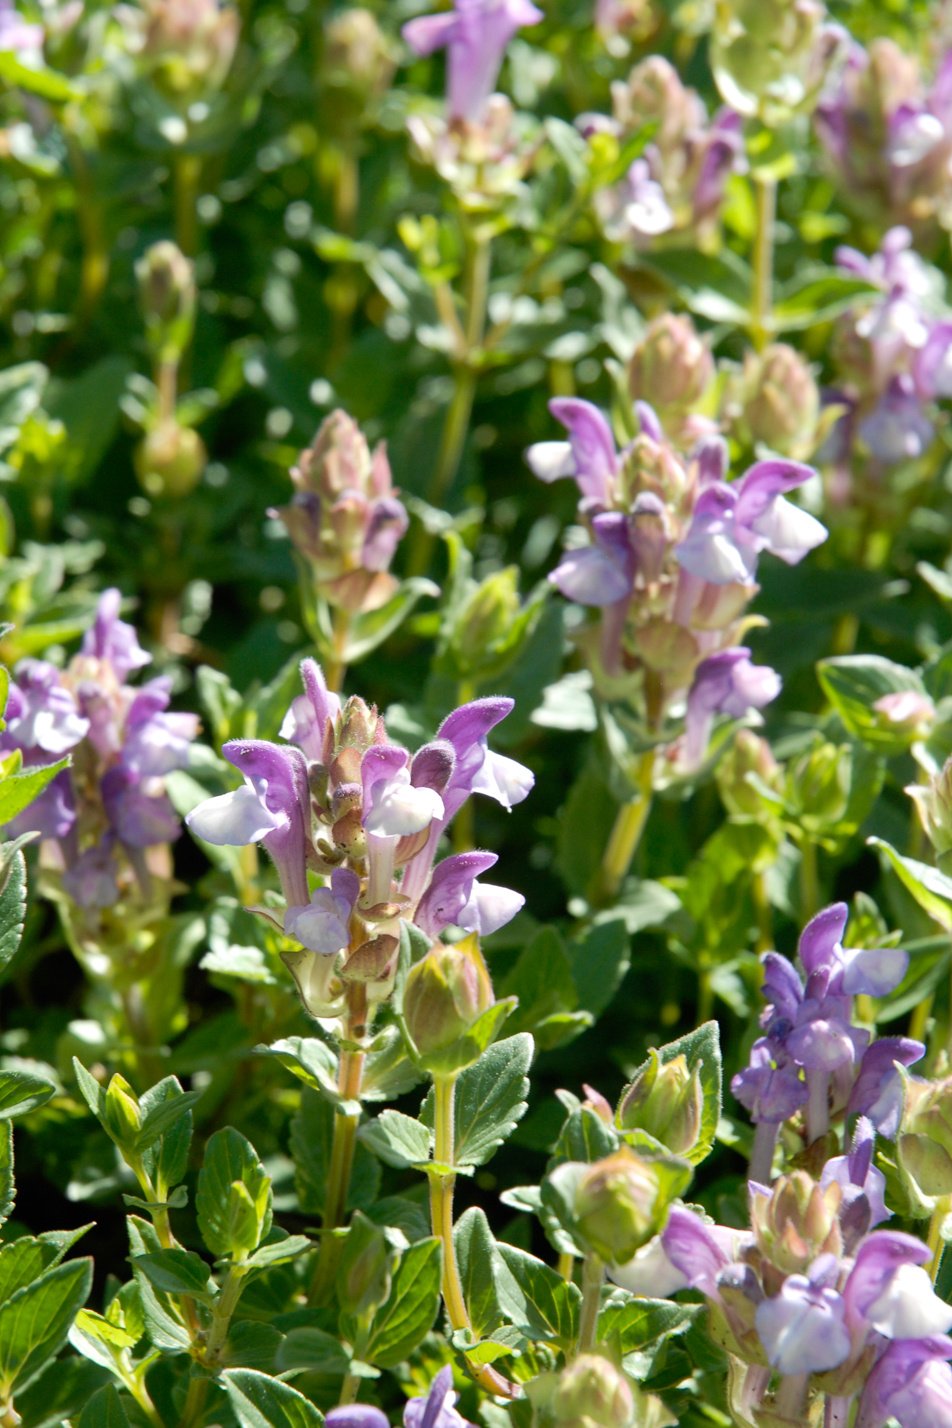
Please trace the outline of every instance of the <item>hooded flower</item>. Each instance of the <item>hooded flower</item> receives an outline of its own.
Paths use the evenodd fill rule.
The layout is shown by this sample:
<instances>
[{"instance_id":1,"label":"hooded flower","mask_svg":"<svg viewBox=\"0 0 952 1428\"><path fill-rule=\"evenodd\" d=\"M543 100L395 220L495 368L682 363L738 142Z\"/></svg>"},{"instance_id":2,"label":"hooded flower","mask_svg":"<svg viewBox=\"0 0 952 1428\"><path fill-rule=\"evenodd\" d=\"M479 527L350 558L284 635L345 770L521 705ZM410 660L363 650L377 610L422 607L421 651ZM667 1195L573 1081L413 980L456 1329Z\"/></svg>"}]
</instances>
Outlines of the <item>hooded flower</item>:
<instances>
[{"instance_id":1,"label":"hooded flower","mask_svg":"<svg viewBox=\"0 0 952 1428\"><path fill-rule=\"evenodd\" d=\"M487 102L494 89L506 48L520 28L537 24L544 15L530 0L455 0L453 11L417 18L403 27L403 37L416 55L425 56L445 47L448 51L447 104L450 118L476 123L483 117Z\"/></svg>"}]
</instances>

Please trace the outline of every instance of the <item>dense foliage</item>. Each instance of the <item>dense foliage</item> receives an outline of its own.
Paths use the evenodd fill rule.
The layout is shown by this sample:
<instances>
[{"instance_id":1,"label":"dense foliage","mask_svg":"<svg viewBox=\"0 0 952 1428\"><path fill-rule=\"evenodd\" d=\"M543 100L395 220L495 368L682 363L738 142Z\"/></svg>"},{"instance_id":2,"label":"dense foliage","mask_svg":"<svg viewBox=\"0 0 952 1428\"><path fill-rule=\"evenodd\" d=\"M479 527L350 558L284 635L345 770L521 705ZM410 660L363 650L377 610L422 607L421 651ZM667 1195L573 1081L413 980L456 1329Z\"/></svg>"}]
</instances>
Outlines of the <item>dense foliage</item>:
<instances>
[{"instance_id":1,"label":"dense foliage","mask_svg":"<svg viewBox=\"0 0 952 1428\"><path fill-rule=\"evenodd\" d=\"M450 1428L952 1427L952 850L952 260L952 5L895 0L454 0L429 12L423 0L18 0L0 0L0 980L0 1426Z\"/></svg>"}]
</instances>

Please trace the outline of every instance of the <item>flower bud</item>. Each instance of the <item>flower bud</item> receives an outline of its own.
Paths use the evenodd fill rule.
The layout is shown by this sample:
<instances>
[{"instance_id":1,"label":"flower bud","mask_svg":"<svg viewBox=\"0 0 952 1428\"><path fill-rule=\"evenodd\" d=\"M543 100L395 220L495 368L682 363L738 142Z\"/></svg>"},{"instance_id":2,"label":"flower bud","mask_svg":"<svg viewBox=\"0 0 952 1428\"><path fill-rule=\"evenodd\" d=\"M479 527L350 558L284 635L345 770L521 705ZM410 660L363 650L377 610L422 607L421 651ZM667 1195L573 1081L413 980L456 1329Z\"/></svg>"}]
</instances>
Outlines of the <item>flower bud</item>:
<instances>
[{"instance_id":1,"label":"flower bud","mask_svg":"<svg viewBox=\"0 0 952 1428\"><path fill-rule=\"evenodd\" d=\"M715 774L721 798L730 818L736 821L765 823L776 816L780 799L781 771L768 742L749 729L739 729L730 746L718 763ZM766 791L772 792L777 796L771 799Z\"/></svg>"},{"instance_id":2,"label":"flower bud","mask_svg":"<svg viewBox=\"0 0 952 1428\"><path fill-rule=\"evenodd\" d=\"M952 852L952 758L949 758L938 774L933 776L928 785L914 785L907 787L905 791L914 801L920 821L939 862Z\"/></svg>"},{"instance_id":3,"label":"flower bud","mask_svg":"<svg viewBox=\"0 0 952 1428\"><path fill-rule=\"evenodd\" d=\"M717 86L726 103L745 116L757 115L769 124L781 123L815 99L833 52L833 32L824 28L825 8L818 0L722 0L716 8L711 43L711 62Z\"/></svg>"},{"instance_id":4,"label":"flower bud","mask_svg":"<svg viewBox=\"0 0 952 1428\"><path fill-rule=\"evenodd\" d=\"M238 40L240 22L237 10L232 7L219 8L218 0L144 0L145 27L140 46L140 53L156 86L167 98L184 106L207 95L221 86L231 66Z\"/></svg>"},{"instance_id":5,"label":"flower bud","mask_svg":"<svg viewBox=\"0 0 952 1428\"><path fill-rule=\"evenodd\" d=\"M666 1063L662 1063L658 1051L651 1049L645 1065L636 1075L624 1093L618 1108L618 1125L624 1130L636 1129L647 1133L676 1155L684 1154L695 1146L700 1131L703 1106L703 1094L698 1065L692 1071L684 1054L679 1054Z\"/></svg>"},{"instance_id":6,"label":"flower bud","mask_svg":"<svg viewBox=\"0 0 952 1428\"><path fill-rule=\"evenodd\" d=\"M147 433L136 449L134 456L136 475L144 491L153 499L181 500L194 490L207 464L207 451L201 437L193 429L180 426L174 418L162 422Z\"/></svg>"},{"instance_id":7,"label":"flower bud","mask_svg":"<svg viewBox=\"0 0 952 1428\"><path fill-rule=\"evenodd\" d=\"M112 1139L119 1145L132 1146L138 1137L141 1126L141 1113L139 1103L131 1087L124 1077L117 1073L111 1077L102 1100L102 1113L104 1125Z\"/></svg>"},{"instance_id":8,"label":"flower bud","mask_svg":"<svg viewBox=\"0 0 952 1428\"><path fill-rule=\"evenodd\" d=\"M587 1353L578 1356L560 1373L551 1404L554 1421L562 1428L576 1428L583 1424L601 1428L627 1428L634 1423L635 1401L631 1386L622 1370L601 1354Z\"/></svg>"},{"instance_id":9,"label":"flower bud","mask_svg":"<svg viewBox=\"0 0 952 1428\"><path fill-rule=\"evenodd\" d=\"M377 609L391 597L398 585L387 569L409 521L405 510L396 496L384 445L379 445L372 454L357 423L340 409L325 418L311 447L302 452L290 474L296 490L291 503L270 513L282 521L293 544L310 567L321 595L335 606L358 614Z\"/></svg>"},{"instance_id":10,"label":"flower bud","mask_svg":"<svg viewBox=\"0 0 952 1428\"><path fill-rule=\"evenodd\" d=\"M801 354L787 344L776 343L759 354L747 354L738 395L740 409L736 425L737 435L752 448L763 446L783 456L802 460L810 456L816 447L820 409L819 390L808 365Z\"/></svg>"},{"instance_id":11,"label":"flower bud","mask_svg":"<svg viewBox=\"0 0 952 1428\"><path fill-rule=\"evenodd\" d=\"M422 1062L442 1062L441 1053L451 1053L455 1044L461 1041L486 1011L495 1004L495 997L487 968L475 935L453 945L434 943L423 958L410 968L404 990L403 1013L408 1033Z\"/></svg>"},{"instance_id":12,"label":"flower bud","mask_svg":"<svg viewBox=\"0 0 952 1428\"><path fill-rule=\"evenodd\" d=\"M579 1236L597 1255L608 1263L627 1263L661 1228L669 1199L664 1195L656 1165L627 1147L622 1147L617 1152L585 1168L575 1189L574 1206L575 1223Z\"/></svg>"},{"instance_id":13,"label":"flower bud","mask_svg":"<svg viewBox=\"0 0 952 1428\"><path fill-rule=\"evenodd\" d=\"M904 1108L897 1144L897 1155L900 1166L914 1180L919 1191L924 1197L942 1197L952 1194L952 1077L937 1081L927 1081L912 1077L904 1077Z\"/></svg>"},{"instance_id":14,"label":"flower bud","mask_svg":"<svg viewBox=\"0 0 952 1428\"><path fill-rule=\"evenodd\" d=\"M664 424L680 417L701 400L714 376L714 363L707 345L698 334L690 317L665 313L651 322L632 356L628 373L630 393L634 399L644 401L656 409Z\"/></svg>"},{"instance_id":15,"label":"flower bud","mask_svg":"<svg viewBox=\"0 0 952 1428\"><path fill-rule=\"evenodd\" d=\"M871 708L877 717L877 721L883 729L907 739L911 743L917 739L927 737L935 721L936 711L934 703L926 694L913 690L902 690L883 695L872 704Z\"/></svg>"},{"instance_id":16,"label":"flower bud","mask_svg":"<svg viewBox=\"0 0 952 1428\"><path fill-rule=\"evenodd\" d=\"M193 264L174 243L164 240L150 246L136 265L139 301L145 320L148 340L158 360L165 362L177 361L190 340L194 319L196 296Z\"/></svg>"},{"instance_id":17,"label":"flower bud","mask_svg":"<svg viewBox=\"0 0 952 1428\"><path fill-rule=\"evenodd\" d=\"M481 582L463 603L455 616L450 636L450 644L461 673L468 676L487 676L505 654L520 612L518 588L518 567L510 566L494 573Z\"/></svg>"},{"instance_id":18,"label":"flower bud","mask_svg":"<svg viewBox=\"0 0 952 1428\"><path fill-rule=\"evenodd\" d=\"M374 13L364 7L349 7L334 13L326 22L324 29L324 48L319 76L333 102L327 106L339 126L342 116L358 126L375 99L381 97L388 89L396 67L396 50L391 40L382 30Z\"/></svg>"},{"instance_id":19,"label":"flower bud","mask_svg":"<svg viewBox=\"0 0 952 1428\"><path fill-rule=\"evenodd\" d=\"M360 756L373 745L380 742L383 729L383 721L374 705L369 705L358 696L351 696L345 701L341 710L339 732L336 740L334 774L341 774L348 784L360 784ZM358 756L355 762L353 756L354 750Z\"/></svg>"},{"instance_id":20,"label":"flower bud","mask_svg":"<svg viewBox=\"0 0 952 1428\"><path fill-rule=\"evenodd\" d=\"M796 812L805 830L821 832L835 826L844 816L847 810L852 769L852 762L849 749L820 741L815 744L811 750L788 765L784 801Z\"/></svg>"},{"instance_id":21,"label":"flower bud","mask_svg":"<svg viewBox=\"0 0 952 1428\"><path fill-rule=\"evenodd\" d=\"M842 1189L836 1181L823 1188L805 1171L796 1171L777 1179L770 1195L754 1192L751 1197L751 1223L758 1247L766 1259L784 1274L804 1273L818 1254L829 1252L839 1256L843 1248L839 1225Z\"/></svg>"}]
</instances>

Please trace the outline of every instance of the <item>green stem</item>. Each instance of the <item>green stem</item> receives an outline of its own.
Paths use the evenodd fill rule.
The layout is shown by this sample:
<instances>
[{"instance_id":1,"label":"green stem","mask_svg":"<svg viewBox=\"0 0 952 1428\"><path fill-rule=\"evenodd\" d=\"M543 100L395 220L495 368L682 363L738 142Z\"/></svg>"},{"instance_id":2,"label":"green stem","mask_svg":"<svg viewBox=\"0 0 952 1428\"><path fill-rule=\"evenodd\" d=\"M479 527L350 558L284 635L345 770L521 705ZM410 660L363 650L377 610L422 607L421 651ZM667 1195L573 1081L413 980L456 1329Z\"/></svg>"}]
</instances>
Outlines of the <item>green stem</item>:
<instances>
[{"instance_id":1,"label":"green stem","mask_svg":"<svg viewBox=\"0 0 952 1428\"><path fill-rule=\"evenodd\" d=\"M335 608L332 617L332 654L323 661L323 671L328 689L333 692L341 692L347 668L346 659L347 646L352 622L352 616L343 608Z\"/></svg>"},{"instance_id":2,"label":"green stem","mask_svg":"<svg viewBox=\"0 0 952 1428\"><path fill-rule=\"evenodd\" d=\"M236 1309L242 1291L247 1270L243 1263L234 1263L229 1269L219 1295L215 1302L207 1338L204 1357L207 1365L212 1368L217 1367L226 1342L232 1318Z\"/></svg>"},{"instance_id":3,"label":"green stem","mask_svg":"<svg viewBox=\"0 0 952 1428\"><path fill-rule=\"evenodd\" d=\"M340 1250L339 1239L334 1233L344 1222L360 1116L359 1104L356 1111L348 1111L339 1106L336 1112L324 1210L322 1239L309 1295L309 1302L312 1306L324 1303L328 1296L335 1277ZM350 1047L341 1050L338 1078L338 1089L343 1102L359 1103L365 1055L363 1051ZM348 1040L354 1033L354 1022L359 1019L361 1035L365 1031L366 1009L364 996L363 1011L355 1007L349 1012L347 1034ZM352 989L365 990L360 984L352 984Z\"/></svg>"},{"instance_id":4,"label":"green stem","mask_svg":"<svg viewBox=\"0 0 952 1428\"><path fill-rule=\"evenodd\" d=\"M927 1240L927 1244L932 1256L929 1267L930 1276L933 1284L937 1281L945 1248L945 1243L941 1234L943 1223L952 1209L952 1196L944 1196L938 1200L930 1220Z\"/></svg>"},{"instance_id":5,"label":"green stem","mask_svg":"<svg viewBox=\"0 0 952 1428\"><path fill-rule=\"evenodd\" d=\"M175 155L173 166L176 243L186 257L194 258L197 252L199 234L197 208L202 169L201 159L196 155L180 152Z\"/></svg>"},{"instance_id":6,"label":"green stem","mask_svg":"<svg viewBox=\"0 0 952 1428\"><path fill-rule=\"evenodd\" d=\"M604 1280L604 1264L596 1254L589 1254L584 1261L582 1275L582 1299L576 1355L587 1353L595 1347L597 1336L597 1322L600 1308L601 1292Z\"/></svg>"},{"instance_id":7,"label":"green stem","mask_svg":"<svg viewBox=\"0 0 952 1428\"><path fill-rule=\"evenodd\" d=\"M432 1230L442 1247L442 1270L441 1289L447 1314L453 1329L472 1329L460 1278L453 1235L453 1200L455 1185L455 1074L434 1076L434 1169L430 1176L430 1202ZM478 1383L490 1393L511 1398L519 1395L518 1387L489 1366L468 1365Z\"/></svg>"},{"instance_id":8,"label":"green stem","mask_svg":"<svg viewBox=\"0 0 952 1428\"><path fill-rule=\"evenodd\" d=\"M642 754L637 771L638 791L633 799L623 805L619 810L592 888L591 901L594 907L606 906L615 899L628 873L637 850L652 806L655 751L651 749Z\"/></svg>"},{"instance_id":9,"label":"green stem","mask_svg":"<svg viewBox=\"0 0 952 1428\"><path fill-rule=\"evenodd\" d=\"M78 300L74 337L82 333L89 324L108 280L110 265L110 252L104 229L102 207L97 197L87 156L78 140L68 136L67 143L70 161L75 177L77 200L77 218L83 243Z\"/></svg>"},{"instance_id":10,"label":"green stem","mask_svg":"<svg viewBox=\"0 0 952 1428\"><path fill-rule=\"evenodd\" d=\"M772 328L773 256L775 235L777 182L760 174L754 177L756 201L756 234L753 258L753 284L751 326L751 335L756 349L762 350L770 339Z\"/></svg>"},{"instance_id":11,"label":"green stem","mask_svg":"<svg viewBox=\"0 0 952 1428\"><path fill-rule=\"evenodd\" d=\"M209 1379L204 1375L192 1377L189 1383L185 1402L179 1424L179 1428L192 1428L200 1422L204 1414L208 1390Z\"/></svg>"},{"instance_id":12,"label":"green stem","mask_svg":"<svg viewBox=\"0 0 952 1428\"><path fill-rule=\"evenodd\" d=\"M805 923L819 911L820 900L817 852L815 844L805 836L800 843L800 899L801 905L800 909L801 921Z\"/></svg>"}]
</instances>

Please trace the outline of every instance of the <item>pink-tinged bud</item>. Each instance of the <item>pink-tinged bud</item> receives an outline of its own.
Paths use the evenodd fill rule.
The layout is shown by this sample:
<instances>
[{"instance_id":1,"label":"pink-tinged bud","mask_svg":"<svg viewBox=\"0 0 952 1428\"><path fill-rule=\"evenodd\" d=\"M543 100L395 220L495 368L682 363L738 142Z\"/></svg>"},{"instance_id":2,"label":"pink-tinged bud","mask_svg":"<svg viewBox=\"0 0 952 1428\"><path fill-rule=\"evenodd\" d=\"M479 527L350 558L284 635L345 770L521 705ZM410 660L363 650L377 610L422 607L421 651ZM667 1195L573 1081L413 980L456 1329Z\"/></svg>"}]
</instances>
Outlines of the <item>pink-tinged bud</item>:
<instances>
[{"instance_id":1,"label":"pink-tinged bud","mask_svg":"<svg viewBox=\"0 0 952 1428\"><path fill-rule=\"evenodd\" d=\"M625 83L616 82L612 87L613 115L623 130L634 132L646 123L658 125L652 136L652 142L664 153L677 147L688 129L703 127L707 118L703 103L696 92L684 86L674 66L661 56L655 55L644 60L633 68Z\"/></svg>"},{"instance_id":2,"label":"pink-tinged bud","mask_svg":"<svg viewBox=\"0 0 952 1428\"><path fill-rule=\"evenodd\" d=\"M650 1050L648 1061L625 1090L618 1109L618 1124L624 1130L641 1130L652 1136L674 1154L683 1155L695 1147L700 1132L703 1106L703 1095L698 1065L692 1071L683 1053L663 1064L656 1050Z\"/></svg>"},{"instance_id":3,"label":"pink-tinged bud","mask_svg":"<svg viewBox=\"0 0 952 1428\"><path fill-rule=\"evenodd\" d=\"M489 973L475 935L453 945L434 943L425 956L410 969L404 991L403 1014L408 1033L423 1065L440 1065L456 1043L461 1042L483 1014L496 1003Z\"/></svg>"},{"instance_id":4,"label":"pink-tinged bud","mask_svg":"<svg viewBox=\"0 0 952 1428\"><path fill-rule=\"evenodd\" d=\"M923 828L939 860L946 858L952 851L952 759L948 759L938 774L926 785L915 785L907 787L905 791L913 799Z\"/></svg>"},{"instance_id":5,"label":"pink-tinged bud","mask_svg":"<svg viewBox=\"0 0 952 1428\"><path fill-rule=\"evenodd\" d=\"M221 8L217 0L144 0L145 24L140 53L157 87L174 102L188 104L220 88L232 64L239 36L240 21L238 11L230 6Z\"/></svg>"},{"instance_id":6,"label":"pink-tinged bud","mask_svg":"<svg viewBox=\"0 0 952 1428\"><path fill-rule=\"evenodd\" d=\"M783 456L800 460L806 459L816 449L820 408L819 390L808 365L800 353L786 344L779 343L770 345L761 354L747 354L742 375L728 396L728 404L736 415L731 423L740 439L751 448L762 446Z\"/></svg>"},{"instance_id":7,"label":"pink-tinged bud","mask_svg":"<svg viewBox=\"0 0 952 1428\"><path fill-rule=\"evenodd\" d=\"M871 706L881 724L891 732L907 736L910 741L927 736L935 722L936 712L934 702L925 694L915 690L894 691L877 699Z\"/></svg>"},{"instance_id":8,"label":"pink-tinged bud","mask_svg":"<svg viewBox=\"0 0 952 1428\"><path fill-rule=\"evenodd\" d=\"M351 123L359 124L373 105L388 89L396 68L397 52L394 43L383 31L374 13L364 7L351 7L336 12L325 23L323 52L320 68L321 85L332 101L327 107L330 117L339 124L342 117Z\"/></svg>"},{"instance_id":9,"label":"pink-tinged bud","mask_svg":"<svg viewBox=\"0 0 952 1428\"><path fill-rule=\"evenodd\" d=\"M181 500L194 490L207 464L207 451L199 434L192 429L180 426L175 419L162 422L147 433L136 449L134 456L136 475L143 489L150 498Z\"/></svg>"},{"instance_id":10,"label":"pink-tinged bud","mask_svg":"<svg viewBox=\"0 0 952 1428\"><path fill-rule=\"evenodd\" d=\"M629 389L633 399L645 401L658 412L664 425L682 417L703 398L714 376L714 363L707 345L697 332L690 317L665 313L651 322L632 356L629 368Z\"/></svg>"},{"instance_id":11,"label":"pink-tinged bud","mask_svg":"<svg viewBox=\"0 0 952 1428\"><path fill-rule=\"evenodd\" d=\"M293 543L311 569L322 596L334 605L353 613L370 611L384 605L397 588L397 581L387 572L397 545L408 527L408 517L394 490L385 448L380 444L372 454L357 422L339 409L325 419L311 447L303 451L291 475L296 491L291 504L271 512L282 521Z\"/></svg>"},{"instance_id":12,"label":"pink-tinged bud","mask_svg":"<svg viewBox=\"0 0 952 1428\"><path fill-rule=\"evenodd\" d=\"M597 1255L608 1263L626 1264L661 1229L668 1205L657 1164L624 1146L616 1152L584 1169L575 1188L574 1217L579 1236Z\"/></svg>"},{"instance_id":13,"label":"pink-tinged bud","mask_svg":"<svg viewBox=\"0 0 952 1428\"><path fill-rule=\"evenodd\" d=\"M559 1375L550 1406L556 1423L561 1428L579 1428L584 1425L594 1428L629 1428L635 1421L635 1401L632 1388L622 1370L601 1354L588 1353L577 1356Z\"/></svg>"},{"instance_id":14,"label":"pink-tinged bud","mask_svg":"<svg viewBox=\"0 0 952 1428\"><path fill-rule=\"evenodd\" d=\"M758 1248L767 1260L784 1274L803 1274L821 1253L832 1253L838 1257L843 1249L839 1220L843 1189L835 1180L823 1188L805 1171L797 1171L777 1179L770 1195L754 1191L751 1196L751 1222Z\"/></svg>"}]
</instances>

